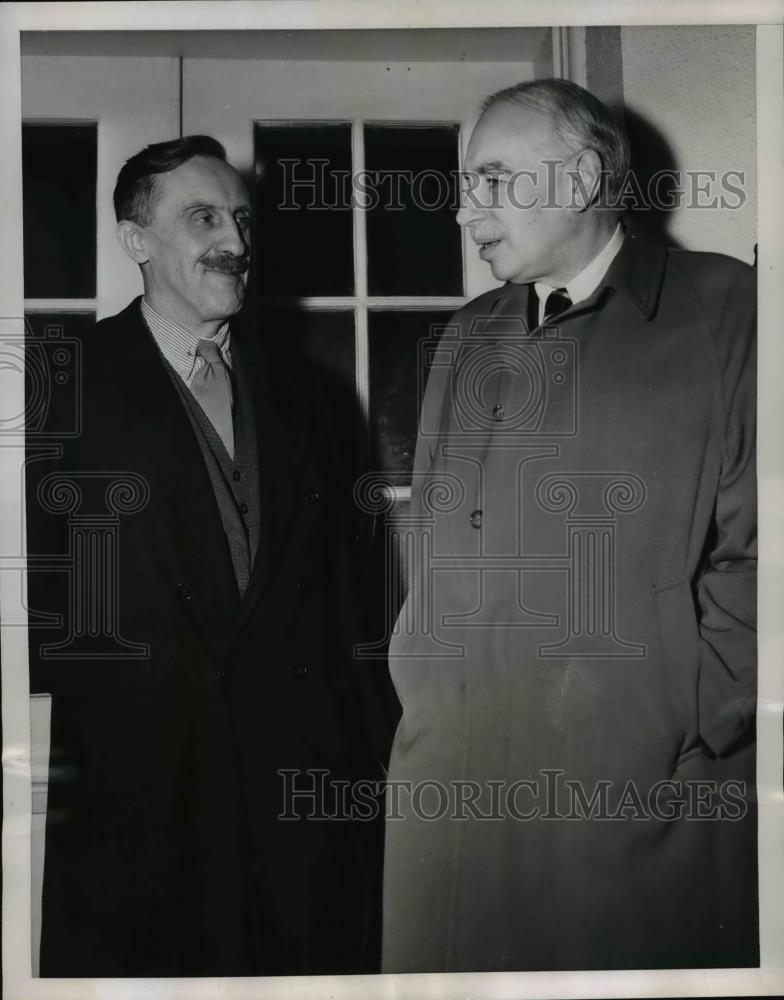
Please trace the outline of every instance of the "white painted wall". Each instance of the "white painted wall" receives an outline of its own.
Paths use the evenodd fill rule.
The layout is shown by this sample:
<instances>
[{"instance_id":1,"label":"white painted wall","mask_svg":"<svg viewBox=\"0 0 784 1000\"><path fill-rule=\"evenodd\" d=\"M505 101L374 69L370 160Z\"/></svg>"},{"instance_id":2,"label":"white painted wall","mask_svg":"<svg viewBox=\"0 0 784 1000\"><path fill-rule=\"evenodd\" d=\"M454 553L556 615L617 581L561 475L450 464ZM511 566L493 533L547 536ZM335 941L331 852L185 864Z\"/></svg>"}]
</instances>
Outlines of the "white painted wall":
<instances>
[{"instance_id":1,"label":"white painted wall","mask_svg":"<svg viewBox=\"0 0 784 1000\"><path fill-rule=\"evenodd\" d=\"M171 138L177 134L179 123L179 66L174 57L123 57L60 55L22 55L22 114L25 121L95 121L98 126L97 198L97 292L94 308L98 319L117 313L143 290L139 269L122 251L116 240L112 195L117 176L124 162L147 144Z\"/></svg>"},{"instance_id":2,"label":"white painted wall","mask_svg":"<svg viewBox=\"0 0 784 1000\"><path fill-rule=\"evenodd\" d=\"M671 147L680 170L744 170L747 200L741 209L682 208L674 212L668 232L687 249L725 252L751 263L756 236L756 212L755 29L753 25L704 25L696 26L624 26L621 30L625 106L643 116L660 131Z\"/></svg>"}]
</instances>

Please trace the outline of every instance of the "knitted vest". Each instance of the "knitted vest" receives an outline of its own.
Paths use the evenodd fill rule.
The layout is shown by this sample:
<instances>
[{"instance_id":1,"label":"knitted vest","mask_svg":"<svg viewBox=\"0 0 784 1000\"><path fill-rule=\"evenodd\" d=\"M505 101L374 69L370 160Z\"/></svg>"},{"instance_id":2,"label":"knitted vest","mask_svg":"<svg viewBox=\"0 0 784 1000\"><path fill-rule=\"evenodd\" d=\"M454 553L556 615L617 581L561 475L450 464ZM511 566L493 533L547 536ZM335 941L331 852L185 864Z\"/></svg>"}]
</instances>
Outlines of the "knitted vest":
<instances>
[{"instance_id":1,"label":"knitted vest","mask_svg":"<svg viewBox=\"0 0 784 1000\"><path fill-rule=\"evenodd\" d=\"M259 538L260 517L259 476L254 414L251 395L243 378L232 371L232 383L234 402L234 459L230 457L213 426L182 380L167 362L167 367L193 426L210 478L230 552L240 597L244 596L250 578Z\"/></svg>"}]
</instances>

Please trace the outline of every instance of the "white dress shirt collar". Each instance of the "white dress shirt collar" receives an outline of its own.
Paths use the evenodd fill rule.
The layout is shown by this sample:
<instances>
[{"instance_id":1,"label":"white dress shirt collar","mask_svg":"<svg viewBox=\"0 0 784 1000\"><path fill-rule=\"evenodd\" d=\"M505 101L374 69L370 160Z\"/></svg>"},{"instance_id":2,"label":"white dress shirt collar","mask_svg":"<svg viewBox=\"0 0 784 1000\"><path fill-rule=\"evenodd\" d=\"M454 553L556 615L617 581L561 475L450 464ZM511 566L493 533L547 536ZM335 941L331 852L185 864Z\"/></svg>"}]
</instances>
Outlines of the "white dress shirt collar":
<instances>
[{"instance_id":1,"label":"white dress shirt collar","mask_svg":"<svg viewBox=\"0 0 784 1000\"><path fill-rule=\"evenodd\" d=\"M613 260L621 248L624 238L624 232L619 221L611 237L602 249L581 271L564 286L573 305L589 297L599 285L607 272ZM542 282L536 282L534 286L539 300L539 323L543 320L545 302L548 296L555 288Z\"/></svg>"}]
</instances>

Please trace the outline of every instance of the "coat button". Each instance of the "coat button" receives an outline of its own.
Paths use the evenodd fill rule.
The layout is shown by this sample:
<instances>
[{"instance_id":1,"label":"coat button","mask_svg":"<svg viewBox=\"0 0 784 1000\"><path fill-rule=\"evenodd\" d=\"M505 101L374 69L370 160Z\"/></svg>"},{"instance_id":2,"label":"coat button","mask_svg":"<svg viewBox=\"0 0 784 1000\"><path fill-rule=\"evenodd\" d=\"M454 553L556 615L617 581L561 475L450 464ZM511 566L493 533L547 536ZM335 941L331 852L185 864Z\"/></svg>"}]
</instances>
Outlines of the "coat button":
<instances>
[{"instance_id":1,"label":"coat button","mask_svg":"<svg viewBox=\"0 0 784 1000\"><path fill-rule=\"evenodd\" d=\"M235 470L232 472L233 480L236 482L240 481L241 477L241 473L239 471Z\"/></svg>"},{"instance_id":2,"label":"coat button","mask_svg":"<svg viewBox=\"0 0 784 1000\"><path fill-rule=\"evenodd\" d=\"M241 503L240 506L240 510L243 515L247 514L249 509L247 504L245 503Z\"/></svg>"},{"instance_id":3,"label":"coat button","mask_svg":"<svg viewBox=\"0 0 784 1000\"><path fill-rule=\"evenodd\" d=\"M190 601L192 598L192 594L186 587L183 583L178 583L176 588L179 595L184 601Z\"/></svg>"},{"instance_id":4,"label":"coat button","mask_svg":"<svg viewBox=\"0 0 784 1000\"><path fill-rule=\"evenodd\" d=\"M317 502L320 498L320 493L316 490L310 490L306 495L305 499L310 502Z\"/></svg>"},{"instance_id":5,"label":"coat button","mask_svg":"<svg viewBox=\"0 0 784 1000\"><path fill-rule=\"evenodd\" d=\"M476 529L480 529L482 525L482 515L483 513L481 509L476 509L471 513L470 518L470 522L472 527Z\"/></svg>"},{"instance_id":6,"label":"coat button","mask_svg":"<svg viewBox=\"0 0 784 1000\"><path fill-rule=\"evenodd\" d=\"M292 668L292 672L295 676L299 678L303 678L307 676L309 671L307 664L301 662L297 662Z\"/></svg>"},{"instance_id":7,"label":"coat button","mask_svg":"<svg viewBox=\"0 0 784 1000\"><path fill-rule=\"evenodd\" d=\"M503 403L497 403L493 408L492 414L495 421L499 422L503 421L505 412L504 405Z\"/></svg>"}]
</instances>

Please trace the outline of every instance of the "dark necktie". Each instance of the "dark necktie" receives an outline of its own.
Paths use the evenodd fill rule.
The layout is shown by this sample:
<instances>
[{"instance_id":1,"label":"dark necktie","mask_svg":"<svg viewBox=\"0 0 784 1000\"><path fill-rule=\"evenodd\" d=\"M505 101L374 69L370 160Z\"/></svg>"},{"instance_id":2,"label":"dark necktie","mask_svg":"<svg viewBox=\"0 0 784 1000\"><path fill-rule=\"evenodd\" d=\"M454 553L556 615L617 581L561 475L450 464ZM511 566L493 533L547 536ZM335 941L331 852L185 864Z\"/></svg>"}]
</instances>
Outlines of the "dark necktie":
<instances>
[{"instance_id":1,"label":"dark necktie","mask_svg":"<svg viewBox=\"0 0 784 1000\"><path fill-rule=\"evenodd\" d=\"M565 288L555 290L549 294L545 302L543 323L551 321L567 310L572 304L571 300Z\"/></svg>"},{"instance_id":2,"label":"dark necktie","mask_svg":"<svg viewBox=\"0 0 784 1000\"><path fill-rule=\"evenodd\" d=\"M542 323L549 322L573 305L564 287L550 292L546 298ZM529 286L528 311L528 325L530 331L540 326L539 315L539 308L540 300L533 284Z\"/></svg>"},{"instance_id":3,"label":"dark necktie","mask_svg":"<svg viewBox=\"0 0 784 1000\"><path fill-rule=\"evenodd\" d=\"M220 437L230 457L234 458L234 440L232 410L232 393L229 372L214 341L202 338L198 343L196 353L205 363L194 373L189 386L192 394Z\"/></svg>"}]
</instances>

